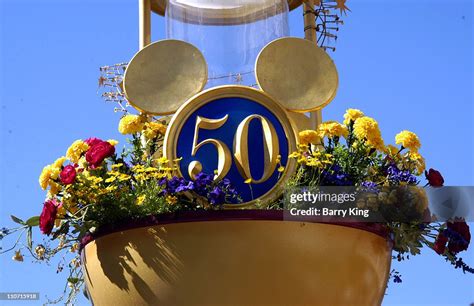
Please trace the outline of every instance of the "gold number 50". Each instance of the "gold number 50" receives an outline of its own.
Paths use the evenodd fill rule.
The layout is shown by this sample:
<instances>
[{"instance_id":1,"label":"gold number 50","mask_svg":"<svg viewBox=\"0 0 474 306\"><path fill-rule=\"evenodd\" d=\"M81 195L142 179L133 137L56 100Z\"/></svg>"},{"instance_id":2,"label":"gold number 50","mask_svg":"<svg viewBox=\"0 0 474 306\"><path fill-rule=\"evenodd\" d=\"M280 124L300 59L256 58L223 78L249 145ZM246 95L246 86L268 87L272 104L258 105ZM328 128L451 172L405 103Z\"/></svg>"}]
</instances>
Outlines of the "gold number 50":
<instances>
[{"instance_id":1,"label":"gold number 50","mask_svg":"<svg viewBox=\"0 0 474 306\"><path fill-rule=\"evenodd\" d=\"M278 163L279 147L279 141L274 126L265 117L258 115L251 115L242 120L237 129L234 138L234 156L238 171L245 180L249 179L254 183L262 183L269 179L273 173ZM215 139L207 139L197 144L200 129L213 130L218 129L224 125L228 118L228 114L224 117L219 119L208 119L197 115L191 156L195 156L198 150L205 144L212 144L216 147L218 154L218 162L217 173L213 179L219 180L225 177L231 168L232 162L231 154L229 149L222 141ZM249 127L252 120L260 120L263 130L264 152L264 170L261 178L255 180L251 174L249 156L248 139ZM190 177L194 179L197 174L202 171L202 164L198 161L192 161L188 167L188 173Z\"/></svg>"}]
</instances>

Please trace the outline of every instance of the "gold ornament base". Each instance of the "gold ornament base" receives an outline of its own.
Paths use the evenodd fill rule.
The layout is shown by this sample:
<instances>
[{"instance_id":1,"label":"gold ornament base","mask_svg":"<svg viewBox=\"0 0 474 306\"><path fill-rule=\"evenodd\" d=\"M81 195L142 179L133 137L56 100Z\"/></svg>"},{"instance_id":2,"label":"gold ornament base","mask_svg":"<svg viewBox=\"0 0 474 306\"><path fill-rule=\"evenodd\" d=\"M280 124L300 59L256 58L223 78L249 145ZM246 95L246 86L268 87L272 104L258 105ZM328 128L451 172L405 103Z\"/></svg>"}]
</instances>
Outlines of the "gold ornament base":
<instances>
[{"instance_id":1,"label":"gold ornament base","mask_svg":"<svg viewBox=\"0 0 474 306\"><path fill-rule=\"evenodd\" d=\"M110 305L178 305L182 306L201 305L263 305L381 305L390 269L391 247L385 237L349 223L336 225L323 223L284 221L282 211L255 211L249 210L212 212L157 222L161 224L124 230L102 236L87 244L82 252L84 272L88 293L95 306Z\"/></svg>"}]
</instances>

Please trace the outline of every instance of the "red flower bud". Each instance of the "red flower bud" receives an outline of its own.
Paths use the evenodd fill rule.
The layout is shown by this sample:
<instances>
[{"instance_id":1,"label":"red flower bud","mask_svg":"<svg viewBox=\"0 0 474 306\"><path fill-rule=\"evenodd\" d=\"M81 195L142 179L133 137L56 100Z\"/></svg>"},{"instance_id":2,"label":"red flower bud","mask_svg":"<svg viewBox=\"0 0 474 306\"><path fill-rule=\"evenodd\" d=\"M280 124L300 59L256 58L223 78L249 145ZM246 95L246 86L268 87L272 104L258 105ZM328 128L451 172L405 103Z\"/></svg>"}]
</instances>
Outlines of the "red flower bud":
<instances>
[{"instance_id":1,"label":"red flower bud","mask_svg":"<svg viewBox=\"0 0 474 306\"><path fill-rule=\"evenodd\" d=\"M88 147L91 147L98 143L102 142L102 140L94 137L93 137L86 139L84 142L90 146Z\"/></svg>"},{"instance_id":2,"label":"red flower bud","mask_svg":"<svg viewBox=\"0 0 474 306\"><path fill-rule=\"evenodd\" d=\"M105 141L96 142L98 141L96 141L88 150L85 156L87 161L92 169L99 167L104 160L106 158L112 156L115 152L115 148L109 143Z\"/></svg>"},{"instance_id":3,"label":"red flower bud","mask_svg":"<svg viewBox=\"0 0 474 306\"><path fill-rule=\"evenodd\" d=\"M75 167L71 165L68 165L64 167L60 174L60 179L62 183L66 185L74 183L76 176L76 171Z\"/></svg>"},{"instance_id":4,"label":"red flower bud","mask_svg":"<svg viewBox=\"0 0 474 306\"><path fill-rule=\"evenodd\" d=\"M444 253L446 248L446 244L448 240L448 236L447 238L443 233L440 233L436 239L436 240L433 247L436 253L440 254L440 255Z\"/></svg>"},{"instance_id":5,"label":"red flower bud","mask_svg":"<svg viewBox=\"0 0 474 306\"><path fill-rule=\"evenodd\" d=\"M59 205L55 200L50 199L44 203L43 209L41 215L40 214L39 226L42 233L48 235L50 234L54 226L55 221L57 213L57 209Z\"/></svg>"},{"instance_id":6,"label":"red flower bud","mask_svg":"<svg viewBox=\"0 0 474 306\"><path fill-rule=\"evenodd\" d=\"M464 220L460 219L455 219L454 222L447 222L447 228L453 231L459 235L461 239L450 239L448 245L448 249L452 254L456 254L462 251L467 250L470 243L471 237L470 230L468 224Z\"/></svg>"},{"instance_id":7,"label":"red flower bud","mask_svg":"<svg viewBox=\"0 0 474 306\"><path fill-rule=\"evenodd\" d=\"M444 182L444 179L439 171L430 168L429 171L425 171L425 175L427 180L428 180L429 185L435 187L439 187L443 186Z\"/></svg>"}]
</instances>

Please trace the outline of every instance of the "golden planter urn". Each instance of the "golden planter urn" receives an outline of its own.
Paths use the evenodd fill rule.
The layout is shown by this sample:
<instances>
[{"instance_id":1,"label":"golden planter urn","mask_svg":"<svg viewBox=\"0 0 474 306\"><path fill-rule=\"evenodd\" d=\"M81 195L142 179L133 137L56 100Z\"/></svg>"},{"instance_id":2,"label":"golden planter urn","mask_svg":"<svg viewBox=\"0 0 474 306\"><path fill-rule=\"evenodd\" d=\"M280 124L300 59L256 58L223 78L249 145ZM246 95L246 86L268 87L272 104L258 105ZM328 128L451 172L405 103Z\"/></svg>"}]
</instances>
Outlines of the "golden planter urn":
<instances>
[{"instance_id":1,"label":"golden planter urn","mask_svg":"<svg viewBox=\"0 0 474 306\"><path fill-rule=\"evenodd\" d=\"M120 88L130 104L147 115L173 115L164 140L164 156L171 160L180 159L179 174L190 180L199 172L216 173L216 179L229 179L244 200L238 207L252 208L256 201L270 203L281 195L282 188L294 171L296 161L287 158L296 148L298 130L314 128L321 122L321 109L334 99L338 85L337 70L325 47L317 44L317 31L315 1L279 0L140 0L140 50L128 64ZM182 306L203 305L227 306L288 305L353 305L368 306L381 304L390 270L391 245L382 226L375 224L349 223L319 223L308 219L286 220L282 210L254 210L249 209L183 212L152 217L108 230L102 227L82 249L84 276L89 296L95 306L146 305ZM289 37L289 10L303 6L306 40ZM165 15L166 40L151 43L151 10ZM336 25L341 22L337 16L332 22Z\"/></svg>"},{"instance_id":2,"label":"golden planter urn","mask_svg":"<svg viewBox=\"0 0 474 306\"><path fill-rule=\"evenodd\" d=\"M87 244L82 251L85 279L89 295L94 305L187 305L314 305L381 305L390 269L391 247L384 230L376 224L346 223L334 224L284 220L282 211L272 210L227 210L219 211L185 212L148 219L99 236Z\"/></svg>"}]
</instances>

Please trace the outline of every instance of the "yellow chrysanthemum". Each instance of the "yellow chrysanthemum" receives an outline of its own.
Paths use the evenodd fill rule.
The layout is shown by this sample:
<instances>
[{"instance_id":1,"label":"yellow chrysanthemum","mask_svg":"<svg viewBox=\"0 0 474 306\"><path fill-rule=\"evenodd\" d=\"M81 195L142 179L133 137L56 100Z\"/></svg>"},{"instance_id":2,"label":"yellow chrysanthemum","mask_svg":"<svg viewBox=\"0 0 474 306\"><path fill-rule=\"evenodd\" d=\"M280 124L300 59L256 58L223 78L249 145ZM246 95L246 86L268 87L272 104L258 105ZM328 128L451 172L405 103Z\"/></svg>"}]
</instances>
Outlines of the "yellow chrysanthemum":
<instances>
[{"instance_id":1,"label":"yellow chrysanthemum","mask_svg":"<svg viewBox=\"0 0 474 306\"><path fill-rule=\"evenodd\" d=\"M44 167L40 175L39 179L39 183L42 189L44 190L48 187L51 177L51 167L52 166L48 165Z\"/></svg>"},{"instance_id":2,"label":"yellow chrysanthemum","mask_svg":"<svg viewBox=\"0 0 474 306\"><path fill-rule=\"evenodd\" d=\"M357 109L347 109L345 114L344 115L344 119L343 123L346 125L349 125L351 121L354 122L358 119L362 117L364 117L364 113L361 111Z\"/></svg>"},{"instance_id":3,"label":"yellow chrysanthemum","mask_svg":"<svg viewBox=\"0 0 474 306\"><path fill-rule=\"evenodd\" d=\"M147 139L153 139L157 137L159 135L164 135L166 132L166 126L160 123L156 122L147 122L145 125L143 133Z\"/></svg>"},{"instance_id":4,"label":"yellow chrysanthemum","mask_svg":"<svg viewBox=\"0 0 474 306\"><path fill-rule=\"evenodd\" d=\"M409 158L414 164L416 170L415 174L418 175L420 175L425 171L426 167L425 159L417 152L410 152L408 156Z\"/></svg>"},{"instance_id":5,"label":"yellow chrysanthemum","mask_svg":"<svg viewBox=\"0 0 474 306\"><path fill-rule=\"evenodd\" d=\"M89 149L89 145L83 141L81 140L76 140L68 149L66 153L66 157L70 159L73 163L77 163L84 152L85 152Z\"/></svg>"},{"instance_id":6,"label":"yellow chrysanthemum","mask_svg":"<svg viewBox=\"0 0 474 306\"><path fill-rule=\"evenodd\" d=\"M392 145L387 145L383 151L388 155L391 156L396 156L398 154L399 150L400 149Z\"/></svg>"},{"instance_id":7,"label":"yellow chrysanthemum","mask_svg":"<svg viewBox=\"0 0 474 306\"><path fill-rule=\"evenodd\" d=\"M67 158L63 156L57 159L56 160L51 166L54 168L61 168L66 160Z\"/></svg>"},{"instance_id":8,"label":"yellow chrysanthemum","mask_svg":"<svg viewBox=\"0 0 474 306\"><path fill-rule=\"evenodd\" d=\"M408 149L411 151L417 152L421 146L421 145L420 141L418 137L415 133L405 130L397 134L395 138L396 144L402 145L403 147Z\"/></svg>"},{"instance_id":9,"label":"yellow chrysanthemum","mask_svg":"<svg viewBox=\"0 0 474 306\"><path fill-rule=\"evenodd\" d=\"M53 181L52 181L49 182L50 188L49 194L50 196L51 197L57 194L61 191L61 185Z\"/></svg>"},{"instance_id":10,"label":"yellow chrysanthemum","mask_svg":"<svg viewBox=\"0 0 474 306\"><path fill-rule=\"evenodd\" d=\"M61 168L57 167L55 167L51 166L51 171L50 178L54 180L58 179L59 175L61 171Z\"/></svg>"},{"instance_id":11,"label":"yellow chrysanthemum","mask_svg":"<svg viewBox=\"0 0 474 306\"><path fill-rule=\"evenodd\" d=\"M347 127L335 121L330 121L322 123L321 123L318 128L318 136L322 138L326 137L330 138L339 137L344 136L342 137L347 137L348 133Z\"/></svg>"},{"instance_id":12,"label":"yellow chrysanthemum","mask_svg":"<svg viewBox=\"0 0 474 306\"><path fill-rule=\"evenodd\" d=\"M371 146L377 149L382 150L384 149L384 144L379 127L377 121L372 118L368 117L361 117L356 120L354 124L354 135L361 141L366 141L367 145Z\"/></svg>"},{"instance_id":13,"label":"yellow chrysanthemum","mask_svg":"<svg viewBox=\"0 0 474 306\"><path fill-rule=\"evenodd\" d=\"M299 143L302 144L314 144L318 143L320 139L317 132L313 130L305 130L300 132L299 133Z\"/></svg>"},{"instance_id":14,"label":"yellow chrysanthemum","mask_svg":"<svg viewBox=\"0 0 474 306\"><path fill-rule=\"evenodd\" d=\"M367 144L372 147L380 151L384 151L383 150L385 146L384 142L380 135L377 137L375 137L367 139Z\"/></svg>"},{"instance_id":15,"label":"yellow chrysanthemum","mask_svg":"<svg viewBox=\"0 0 474 306\"><path fill-rule=\"evenodd\" d=\"M143 128L145 123L145 119L143 116L131 115L126 115L120 120L118 129L121 134L133 134L141 132Z\"/></svg>"}]
</instances>

